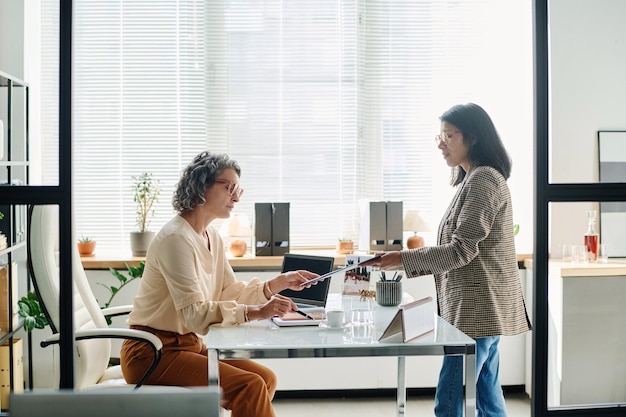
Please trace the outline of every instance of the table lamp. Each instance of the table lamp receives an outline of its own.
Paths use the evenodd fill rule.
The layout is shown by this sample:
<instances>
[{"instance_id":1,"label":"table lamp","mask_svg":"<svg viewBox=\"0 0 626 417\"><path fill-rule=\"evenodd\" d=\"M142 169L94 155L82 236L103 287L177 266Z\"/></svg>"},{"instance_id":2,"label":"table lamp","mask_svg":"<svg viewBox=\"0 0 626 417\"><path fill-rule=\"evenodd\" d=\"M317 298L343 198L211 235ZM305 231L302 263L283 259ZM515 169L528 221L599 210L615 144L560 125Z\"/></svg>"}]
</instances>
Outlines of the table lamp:
<instances>
[{"instance_id":1,"label":"table lamp","mask_svg":"<svg viewBox=\"0 0 626 417\"><path fill-rule=\"evenodd\" d=\"M252 230L250 224L249 218L247 214L236 213L222 223L220 230L221 235L231 238L228 244L228 250L231 255L235 257L241 257L247 252L247 243L243 238L250 238L252 235Z\"/></svg>"},{"instance_id":2,"label":"table lamp","mask_svg":"<svg viewBox=\"0 0 626 417\"><path fill-rule=\"evenodd\" d=\"M405 215L403 221L403 229L406 231L411 231L415 234L407 239L406 246L409 249L419 248L424 246L425 244L424 238L416 234L419 232L430 232L430 228L428 224L420 214L418 210L408 210Z\"/></svg>"}]
</instances>

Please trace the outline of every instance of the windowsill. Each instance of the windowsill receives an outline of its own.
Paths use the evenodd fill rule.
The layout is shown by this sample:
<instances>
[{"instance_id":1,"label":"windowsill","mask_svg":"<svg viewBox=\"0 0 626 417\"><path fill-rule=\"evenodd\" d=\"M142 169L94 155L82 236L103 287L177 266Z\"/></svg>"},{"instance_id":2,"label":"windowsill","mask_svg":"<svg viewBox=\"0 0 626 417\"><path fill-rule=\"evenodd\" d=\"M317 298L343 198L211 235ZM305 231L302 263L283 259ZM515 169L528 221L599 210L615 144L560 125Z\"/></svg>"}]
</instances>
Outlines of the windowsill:
<instances>
[{"instance_id":1,"label":"windowsill","mask_svg":"<svg viewBox=\"0 0 626 417\"><path fill-rule=\"evenodd\" d=\"M137 266L141 261L145 261L145 257L133 257L129 252L99 252L92 256L82 256L81 259L84 269L89 270L98 270L111 268L120 269L126 268L126 262L130 265ZM283 258L282 256L256 256L248 253L242 257L229 257L229 262L234 269L241 270L261 270L265 269L276 270L280 270ZM291 250L291 253L325 256L331 256L335 258L335 267L345 265L345 255L339 254L333 249L311 248L300 248ZM520 267L524 267L523 262L528 259L532 260L532 255L528 254L518 254L517 257Z\"/></svg>"},{"instance_id":2,"label":"windowsill","mask_svg":"<svg viewBox=\"0 0 626 417\"><path fill-rule=\"evenodd\" d=\"M111 268L120 269L126 268L126 264L133 266L137 266L141 261L145 261L145 257L136 257L127 252L98 252L91 256L81 256L81 261L85 270L98 270ZM268 269L273 270L280 270L283 260L283 256L256 256L248 253L242 257L228 257L229 262L234 269L241 270L251 269L258 270ZM345 255L339 254L334 249L313 249L302 248L291 250L291 253L325 256L330 256L335 258L335 267L345 265Z\"/></svg>"}]
</instances>

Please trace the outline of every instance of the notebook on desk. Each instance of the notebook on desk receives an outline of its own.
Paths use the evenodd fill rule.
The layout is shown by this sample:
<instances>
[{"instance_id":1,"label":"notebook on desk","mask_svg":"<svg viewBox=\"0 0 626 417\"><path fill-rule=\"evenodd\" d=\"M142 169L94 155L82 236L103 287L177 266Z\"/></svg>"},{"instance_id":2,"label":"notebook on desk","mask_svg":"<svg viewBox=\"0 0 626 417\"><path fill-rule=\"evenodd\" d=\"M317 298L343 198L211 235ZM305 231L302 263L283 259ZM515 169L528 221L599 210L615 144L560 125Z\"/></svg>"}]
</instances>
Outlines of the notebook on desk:
<instances>
[{"instance_id":1,"label":"notebook on desk","mask_svg":"<svg viewBox=\"0 0 626 417\"><path fill-rule=\"evenodd\" d=\"M273 322L280 327L305 326L316 326L323 322L326 316L324 307L303 308L301 311L306 311L311 318L311 319L303 317L295 312L288 312L285 316L281 317L276 316L272 318Z\"/></svg>"},{"instance_id":2,"label":"notebook on desk","mask_svg":"<svg viewBox=\"0 0 626 417\"><path fill-rule=\"evenodd\" d=\"M322 275L331 271L334 266L334 258L332 257L286 253L283 258L283 262L281 272L286 272L298 270L307 270ZM316 285L297 291L287 289L280 292L280 294L292 299L300 309L325 307L331 282L330 278L318 282Z\"/></svg>"}]
</instances>

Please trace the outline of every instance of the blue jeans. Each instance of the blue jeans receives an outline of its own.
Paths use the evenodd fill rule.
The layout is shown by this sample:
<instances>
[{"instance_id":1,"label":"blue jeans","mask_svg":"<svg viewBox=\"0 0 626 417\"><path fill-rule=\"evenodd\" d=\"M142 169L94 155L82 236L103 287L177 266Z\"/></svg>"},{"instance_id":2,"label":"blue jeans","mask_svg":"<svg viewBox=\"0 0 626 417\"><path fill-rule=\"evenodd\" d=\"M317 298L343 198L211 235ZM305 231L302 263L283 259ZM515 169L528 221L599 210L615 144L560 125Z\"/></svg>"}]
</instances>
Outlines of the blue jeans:
<instances>
[{"instance_id":1,"label":"blue jeans","mask_svg":"<svg viewBox=\"0 0 626 417\"><path fill-rule=\"evenodd\" d=\"M498 350L499 336L476 338L476 417L507 417L506 408L499 377L499 354ZM445 356L443 362L436 391L435 404L435 416L440 417L463 417L463 356Z\"/></svg>"}]
</instances>

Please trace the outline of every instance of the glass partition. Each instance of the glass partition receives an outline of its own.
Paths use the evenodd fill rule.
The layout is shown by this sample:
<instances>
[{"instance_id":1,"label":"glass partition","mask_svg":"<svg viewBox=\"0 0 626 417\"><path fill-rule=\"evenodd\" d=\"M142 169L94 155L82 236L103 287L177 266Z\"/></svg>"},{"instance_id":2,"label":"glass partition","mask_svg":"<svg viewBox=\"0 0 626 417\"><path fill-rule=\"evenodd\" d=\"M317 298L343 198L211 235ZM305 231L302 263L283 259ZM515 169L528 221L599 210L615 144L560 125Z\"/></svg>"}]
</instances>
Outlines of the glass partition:
<instances>
[{"instance_id":1,"label":"glass partition","mask_svg":"<svg viewBox=\"0 0 626 417\"><path fill-rule=\"evenodd\" d=\"M626 112L626 102L623 98L626 93L626 85L623 81L623 70L626 65L626 55L622 49L626 39L626 27L623 23L623 18L626 14L626 2L618 0L582 0L573 2L569 0L548 0L549 32L550 157L549 164L550 183L600 183L598 164L598 132L608 130L626 130L626 122L623 116Z\"/></svg>"}]
</instances>

